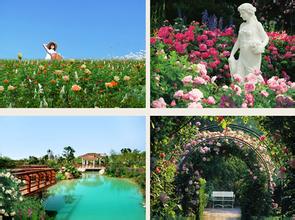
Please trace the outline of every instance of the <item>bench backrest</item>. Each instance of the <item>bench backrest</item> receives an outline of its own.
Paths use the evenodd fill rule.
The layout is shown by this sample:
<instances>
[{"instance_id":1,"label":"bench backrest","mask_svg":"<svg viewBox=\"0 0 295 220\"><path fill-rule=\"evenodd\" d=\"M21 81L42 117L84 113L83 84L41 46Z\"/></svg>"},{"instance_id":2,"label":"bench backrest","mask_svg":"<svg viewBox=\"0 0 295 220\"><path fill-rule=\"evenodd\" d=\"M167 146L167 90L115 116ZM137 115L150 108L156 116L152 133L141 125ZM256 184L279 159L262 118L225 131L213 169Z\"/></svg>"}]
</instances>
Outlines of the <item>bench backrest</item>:
<instances>
[{"instance_id":1,"label":"bench backrest","mask_svg":"<svg viewBox=\"0 0 295 220\"><path fill-rule=\"evenodd\" d=\"M212 193L212 197L223 197L232 198L234 197L234 193L231 191L213 191Z\"/></svg>"}]
</instances>

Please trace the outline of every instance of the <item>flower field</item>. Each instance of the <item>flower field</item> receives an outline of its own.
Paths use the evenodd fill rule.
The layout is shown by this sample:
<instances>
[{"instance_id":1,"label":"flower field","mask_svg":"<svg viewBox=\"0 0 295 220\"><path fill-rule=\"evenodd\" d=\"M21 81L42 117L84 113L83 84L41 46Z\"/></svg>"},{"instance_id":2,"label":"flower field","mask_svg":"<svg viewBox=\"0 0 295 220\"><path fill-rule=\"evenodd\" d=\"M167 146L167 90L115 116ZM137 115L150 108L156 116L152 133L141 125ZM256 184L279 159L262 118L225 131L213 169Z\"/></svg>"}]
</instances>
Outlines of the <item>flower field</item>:
<instances>
[{"instance_id":1,"label":"flower field","mask_svg":"<svg viewBox=\"0 0 295 220\"><path fill-rule=\"evenodd\" d=\"M217 29L213 30L209 30L206 25L200 25L197 21L188 26L184 26L181 22L177 22L173 25L167 24L156 30L151 39L151 89L152 107L156 108L177 107L189 108L218 107L226 108L227 107L245 108L252 107L256 108L289 107L295 107L295 85L294 64L295 37L282 33L272 32L268 33L270 41L263 55L261 71L255 71L247 76L245 82L241 82L240 76L231 76L229 71L228 58L235 41L236 36L232 27L221 30Z\"/></svg>"},{"instance_id":2,"label":"flower field","mask_svg":"<svg viewBox=\"0 0 295 220\"><path fill-rule=\"evenodd\" d=\"M127 60L103 60L99 61L83 60L73 60L57 61L51 62L34 60L30 61L23 61L19 60L0 60L0 107L4 108L8 107L19 108L94 108L113 108L117 107L126 108L140 108L145 107L145 65L144 61Z\"/></svg>"}]
</instances>

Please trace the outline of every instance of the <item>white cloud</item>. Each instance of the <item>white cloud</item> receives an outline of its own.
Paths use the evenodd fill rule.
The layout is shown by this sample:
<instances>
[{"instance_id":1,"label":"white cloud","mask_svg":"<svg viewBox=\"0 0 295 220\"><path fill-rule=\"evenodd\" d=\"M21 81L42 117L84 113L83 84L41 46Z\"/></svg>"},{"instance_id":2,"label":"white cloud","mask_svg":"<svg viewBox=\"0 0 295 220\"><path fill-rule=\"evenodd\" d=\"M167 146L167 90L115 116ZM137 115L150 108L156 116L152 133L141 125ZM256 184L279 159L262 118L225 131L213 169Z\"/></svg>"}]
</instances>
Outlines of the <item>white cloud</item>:
<instances>
[{"instance_id":1,"label":"white cloud","mask_svg":"<svg viewBox=\"0 0 295 220\"><path fill-rule=\"evenodd\" d=\"M143 50L142 50L138 52L130 52L130 53L126 55L113 57L113 59L121 59L125 60L123 59L139 60L144 60L146 56L146 52Z\"/></svg>"}]
</instances>

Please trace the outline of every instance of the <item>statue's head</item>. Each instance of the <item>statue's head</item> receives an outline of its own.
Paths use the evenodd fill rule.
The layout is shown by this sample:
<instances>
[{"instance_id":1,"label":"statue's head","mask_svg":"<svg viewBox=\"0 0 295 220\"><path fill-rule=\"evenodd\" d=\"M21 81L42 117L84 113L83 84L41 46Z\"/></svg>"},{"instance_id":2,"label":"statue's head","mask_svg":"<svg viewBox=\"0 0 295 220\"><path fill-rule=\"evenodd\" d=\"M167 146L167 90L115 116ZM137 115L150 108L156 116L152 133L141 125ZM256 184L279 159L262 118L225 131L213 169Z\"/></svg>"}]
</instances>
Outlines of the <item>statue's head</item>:
<instances>
[{"instance_id":1,"label":"statue's head","mask_svg":"<svg viewBox=\"0 0 295 220\"><path fill-rule=\"evenodd\" d=\"M239 13L240 11L240 17L241 15L242 19L246 21L254 15L255 15L256 9L254 6L249 3L245 3L241 4L238 8Z\"/></svg>"}]
</instances>

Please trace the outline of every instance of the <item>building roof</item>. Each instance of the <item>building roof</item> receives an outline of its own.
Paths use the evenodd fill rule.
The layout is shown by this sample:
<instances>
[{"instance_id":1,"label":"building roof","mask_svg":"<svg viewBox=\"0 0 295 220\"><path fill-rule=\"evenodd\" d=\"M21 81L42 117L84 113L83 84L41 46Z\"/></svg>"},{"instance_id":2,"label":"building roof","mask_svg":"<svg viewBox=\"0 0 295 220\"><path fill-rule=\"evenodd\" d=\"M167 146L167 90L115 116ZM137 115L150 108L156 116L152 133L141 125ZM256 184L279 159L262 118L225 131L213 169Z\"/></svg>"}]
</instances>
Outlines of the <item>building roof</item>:
<instances>
[{"instance_id":1,"label":"building roof","mask_svg":"<svg viewBox=\"0 0 295 220\"><path fill-rule=\"evenodd\" d=\"M86 160L98 160L96 159L106 156L104 154L92 153L87 153L78 157L85 159Z\"/></svg>"}]
</instances>

